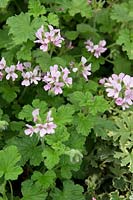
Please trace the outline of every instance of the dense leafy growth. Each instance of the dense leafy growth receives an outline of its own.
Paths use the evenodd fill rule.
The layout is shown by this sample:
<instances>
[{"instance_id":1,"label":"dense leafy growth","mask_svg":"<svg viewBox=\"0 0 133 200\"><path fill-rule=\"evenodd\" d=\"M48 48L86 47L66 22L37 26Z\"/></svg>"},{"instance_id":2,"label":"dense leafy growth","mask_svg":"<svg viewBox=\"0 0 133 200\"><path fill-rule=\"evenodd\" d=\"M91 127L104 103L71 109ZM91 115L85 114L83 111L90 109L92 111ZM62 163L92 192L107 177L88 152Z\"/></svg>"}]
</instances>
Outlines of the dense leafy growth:
<instances>
[{"instance_id":1,"label":"dense leafy growth","mask_svg":"<svg viewBox=\"0 0 133 200\"><path fill-rule=\"evenodd\" d=\"M122 200L133 200L133 78L133 69L132 65L133 55L133 0L31 0L0 0L0 114L0 200Z\"/></svg>"}]
</instances>

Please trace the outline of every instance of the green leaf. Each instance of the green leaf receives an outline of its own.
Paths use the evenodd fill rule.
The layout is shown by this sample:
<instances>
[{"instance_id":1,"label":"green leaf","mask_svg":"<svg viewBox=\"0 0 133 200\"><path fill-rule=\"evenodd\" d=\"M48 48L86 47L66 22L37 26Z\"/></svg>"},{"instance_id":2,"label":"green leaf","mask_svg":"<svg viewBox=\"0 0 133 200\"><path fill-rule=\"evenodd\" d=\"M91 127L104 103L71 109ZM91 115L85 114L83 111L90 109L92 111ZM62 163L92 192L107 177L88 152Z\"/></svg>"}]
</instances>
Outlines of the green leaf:
<instances>
[{"instance_id":1,"label":"green leaf","mask_svg":"<svg viewBox=\"0 0 133 200\"><path fill-rule=\"evenodd\" d=\"M94 131L97 137L101 137L103 139L107 139L108 137L107 133L109 132L107 131L113 131L113 130L115 131L116 129L114 121L106 118L100 117L96 117L95 120L94 127Z\"/></svg>"},{"instance_id":2,"label":"green leaf","mask_svg":"<svg viewBox=\"0 0 133 200\"><path fill-rule=\"evenodd\" d=\"M73 119L73 118L72 114L73 115L75 111L73 106L68 104L64 105L63 105L59 107L55 116L54 115L54 119L55 123L60 125L71 124Z\"/></svg>"},{"instance_id":3,"label":"green leaf","mask_svg":"<svg viewBox=\"0 0 133 200\"><path fill-rule=\"evenodd\" d=\"M121 29L119 32L119 35L117 40L116 41L117 44L122 45L123 52L124 51L126 51L129 58L129 59L133 59L133 36L132 31L126 28L123 28L125 29Z\"/></svg>"},{"instance_id":4,"label":"green leaf","mask_svg":"<svg viewBox=\"0 0 133 200\"><path fill-rule=\"evenodd\" d=\"M128 188L127 187L126 181L124 177L117 177L119 178L114 178L113 182L113 186L117 189L121 189L119 190L124 191Z\"/></svg>"},{"instance_id":5,"label":"green leaf","mask_svg":"<svg viewBox=\"0 0 133 200\"><path fill-rule=\"evenodd\" d=\"M0 86L0 93L2 93L2 96L5 101L9 103L11 103L17 96L17 92L19 92L19 88L16 86L12 87L9 85L7 84L9 83L5 83L4 86L4 88L2 84Z\"/></svg>"},{"instance_id":6,"label":"green leaf","mask_svg":"<svg viewBox=\"0 0 133 200\"><path fill-rule=\"evenodd\" d=\"M88 4L86 0L82 0L78 1L76 0L72 0L69 7L69 12L70 16L74 16L75 14L80 13L82 17L90 18L92 14L92 12L91 8Z\"/></svg>"},{"instance_id":7,"label":"green leaf","mask_svg":"<svg viewBox=\"0 0 133 200\"><path fill-rule=\"evenodd\" d=\"M40 67L43 72L45 72L49 71L49 69L51 65L51 59L50 55L46 52L43 52L39 50L37 50L33 52L33 57L35 58L37 65L38 63Z\"/></svg>"},{"instance_id":8,"label":"green leaf","mask_svg":"<svg viewBox=\"0 0 133 200\"><path fill-rule=\"evenodd\" d=\"M116 152L114 156L115 158L119 158L121 161L121 166L128 166L131 173L133 173L133 149L131 153L127 152L121 152L123 153L119 152Z\"/></svg>"},{"instance_id":9,"label":"green leaf","mask_svg":"<svg viewBox=\"0 0 133 200\"><path fill-rule=\"evenodd\" d=\"M0 8L6 8L8 4L11 0L0 0Z\"/></svg>"},{"instance_id":10,"label":"green leaf","mask_svg":"<svg viewBox=\"0 0 133 200\"><path fill-rule=\"evenodd\" d=\"M109 105L107 101L105 100L103 96L95 96L93 100L89 102L88 100L88 106L90 106L89 111L92 115L96 115L98 113L103 113L107 110L109 109Z\"/></svg>"},{"instance_id":11,"label":"green leaf","mask_svg":"<svg viewBox=\"0 0 133 200\"><path fill-rule=\"evenodd\" d=\"M78 26L76 28L78 33L81 34L86 34L88 38L88 33L90 38L92 37L93 38L94 37L99 38L99 36L96 29L89 25L90 24L81 23L76 25Z\"/></svg>"},{"instance_id":12,"label":"green leaf","mask_svg":"<svg viewBox=\"0 0 133 200\"><path fill-rule=\"evenodd\" d=\"M28 39L34 41L35 37L35 33L40 26L46 21L46 18L44 17L33 19L33 20L31 23L30 15L27 13L24 14L22 11L19 15L13 16L8 18L7 23L10 28L8 33L13 35L13 40L15 45L17 45L21 44L25 42L27 42Z\"/></svg>"},{"instance_id":13,"label":"green leaf","mask_svg":"<svg viewBox=\"0 0 133 200\"><path fill-rule=\"evenodd\" d=\"M0 131L3 130L5 130L7 128L8 124L9 123L5 121L1 121L0 119Z\"/></svg>"},{"instance_id":14,"label":"green leaf","mask_svg":"<svg viewBox=\"0 0 133 200\"><path fill-rule=\"evenodd\" d=\"M110 195L110 200L124 200L125 198L119 196L119 192L116 190L115 192L111 192Z\"/></svg>"},{"instance_id":15,"label":"green leaf","mask_svg":"<svg viewBox=\"0 0 133 200\"><path fill-rule=\"evenodd\" d=\"M37 16L44 15L46 12L46 10L44 6L42 5L41 4L39 0L29 0L29 4L28 7L29 11L28 12L29 14L34 16L35 17L39 17Z\"/></svg>"},{"instance_id":16,"label":"green leaf","mask_svg":"<svg viewBox=\"0 0 133 200\"><path fill-rule=\"evenodd\" d=\"M20 13L19 15L10 17L9 19L8 17L7 23L10 28L9 33L13 35L13 39L16 45L17 44L22 44L23 42L27 42L28 38L29 40L31 36L31 28L30 21L30 17L28 13Z\"/></svg>"},{"instance_id":17,"label":"green leaf","mask_svg":"<svg viewBox=\"0 0 133 200\"><path fill-rule=\"evenodd\" d=\"M6 28L2 30L0 30L0 48L8 48L10 45L12 41L10 36L8 34L9 30Z\"/></svg>"},{"instance_id":18,"label":"green leaf","mask_svg":"<svg viewBox=\"0 0 133 200\"><path fill-rule=\"evenodd\" d=\"M111 18L114 20L116 20L118 22L124 22L133 21L132 15L131 14L133 7L133 3L130 1L125 2L120 4L114 4L113 7L111 14Z\"/></svg>"},{"instance_id":19,"label":"green leaf","mask_svg":"<svg viewBox=\"0 0 133 200\"><path fill-rule=\"evenodd\" d=\"M60 57L53 57L51 61L51 65L52 63L54 66L55 62L57 65L66 67L66 60Z\"/></svg>"},{"instance_id":20,"label":"green leaf","mask_svg":"<svg viewBox=\"0 0 133 200\"><path fill-rule=\"evenodd\" d=\"M109 109L109 107L108 103L104 98L103 96L96 96L92 97L94 96L89 92L85 92L85 93L77 91L69 95L69 100L74 104L76 105L74 106L79 108L79 107L83 108L81 107L86 107L86 112L91 113L89 114L95 115L100 112L101 113L102 113Z\"/></svg>"},{"instance_id":21,"label":"green leaf","mask_svg":"<svg viewBox=\"0 0 133 200\"><path fill-rule=\"evenodd\" d=\"M30 161L30 164L36 166L38 166L41 162L43 159L42 154L41 156L42 150L42 146L40 145L38 145L38 137L35 135L34 135L31 137L25 136L25 135L22 137L18 137L17 139L17 137L10 140L9 143L10 144L17 146L19 153L20 151L21 157L21 164L23 165L28 161Z\"/></svg>"},{"instance_id":22,"label":"green leaf","mask_svg":"<svg viewBox=\"0 0 133 200\"><path fill-rule=\"evenodd\" d=\"M48 169L52 169L55 165L59 163L59 152L56 152L52 149L48 147L45 147L44 152L43 150L42 156L45 158L44 163Z\"/></svg>"},{"instance_id":23,"label":"green leaf","mask_svg":"<svg viewBox=\"0 0 133 200\"><path fill-rule=\"evenodd\" d=\"M18 118L24 120L25 118L27 122L32 121L32 117L33 119L32 114L33 109L34 110L32 106L28 105L25 105L21 111L18 116Z\"/></svg>"},{"instance_id":24,"label":"green leaf","mask_svg":"<svg viewBox=\"0 0 133 200\"><path fill-rule=\"evenodd\" d=\"M113 30L113 26L115 25L115 21L111 20L110 16L111 8L109 7L105 7L107 8L103 8L98 12L97 13L96 17L95 15L96 19L96 23L101 26L99 28L101 32L105 33L108 32L106 33L111 33Z\"/></svg>"},{"instance_id":25,"label":"green leaf","mask_svg":"<svg viewBox=\"0 0 133 200\"><path fill-rule=\"evenodd\" d=\"M122 72L126 74L130 74L131 72L131 63L130 62L126 57L122 56L119 56L115 58L114 61L114 68L113 69L114 73L118 74Z\"/></svg>"},{"instance_id":26,"label":"green leaf","mask_svg":"<svg viewBox=\"0 0 133 200\"><path fill-rule=\"evenodd\" d=\"M54 26L57 26L58 28L59 24L59 20L58 15L57 15L53 13L49 13L48 16L48 23Z\"/></svg>"},{"instance_id":27,"label":"green leaf","mask_svg":"<svg viewBox=\"0 0 133 200\"><path fill-rule=\"evenodd\" d=\"M79 33L76 31L67 31L66 30L65 35L68 40L74 40L78 37Z\"/></svg>"},{"instance_id":28,"label":"green leaf","mask_svg":"<svg viewBox=\"0 0 133 200\"><path fill-rule=\"evenodd\" d=\"M18 175L22 173L22 168L17 164L21 157L18 151L16 146L9 146L5 149L0 151L0 177L2 177L4 175L5 180L16 180L18 176Z\"/></svg>"},{"instance_id":29,"label":"green leaf","mask_svg":"<svg viewBox=\"0 0 133 200\"><path fill-rule=\"evenodd\" d=\"M27 122L32 121L33 117L32 116L32 111L36 108L40 109L40 113L41 115L44 114L45 110L46 112L47 106L47 105L45 101L41 101L38 99L34 99L32 103L33 107L30 105L25 105L22 109L18 116L18 118L24 120L25 118Z\"/></svg>"},{"instance_id":30,"label":"green leaf","mask_svg":"<svg viewBox=\"0 0 133 200\"><path fill-rule=\"evenodd\" d=\"M27 41L27 43L23 44L23 45L17 53L17 59L20 60L24 60L31 61L31 57L32 59L31 54L31 50L34 45L31 41Z\"/></svg>"},{"instance_id":31,"label":"green leaf","mask_svg":"<svg viewBox=\"0 0 133 200\"><path fill-rule=\"evenodd\" d=\"M71 168L70 170L69 166L62 166L61 169L61 174L62 178L69 179L71 179L72 175Z\"/></svg>"},{"instance_id":32,"label":"green leaf","mask_svg":"<svg viewBox=\"0 0 133 200\"><path fill-rule=\"evenodd\" d=\"M128 111L124 113L122 113L123 115L118 116L120 117L115 117L115 121L117 129L114 131L110 131L108 135L113 137L113 139L118 146L119 144L119 152L116 152L114 156L116 158L120 159L121 163L121 166L128 166L130 171L133 173L133 152L132 148L133 140L132 134L133 136L133 113L132 111Z\"/></svg>"},{"instance_id":33,"label":"green leaf","mask_svg":"<svg viewBox=\"0 0 133 200\"><path fill-rule=\"evenodd\" d=\"M80 133L85 136L88 136L90 132L94 125L94 120L92 116L88 115L89 116L83 116L85 115L81 113L80 112L76 118L74 124L75 122L77 132Z\"/></svg>"},{"instance_id":34,"label":"green leaf","mask_svg":"<svg viewBox=\"0 0 133 200\"><path fill-rule=\"evenodd\" d=\"M26 180L28 181L24 181L22 184L22 196L23 194L22 200L30 200L28 199L33 200L45 200L47 196L47 192L42 189L42 187L37 184L33 183L33 181L31 180Z\"/></svg>"},{"instance_id":35,"label":"green leaf","mask_svg":"<svg viewBox=\"0 0 133 200\"><path fill-rule=\"evenodd\" d=\"M37 181L37 183L41 185L44 189L48 189L50 186L54 185L56 177L56 175L54 171L53 170L49 170L47 171L43 174L39 173L41 172L35 171L34 174L32 176L32 180Z\"/></svg>"},{"instance_id":36,"label":"green leaf","mask_svg":"<svg viewBox=\"0 0 133 200\"><path fill-rule=\"evenodd\" d=\"M32 103L33 107L35 108L39 108L41 112L42 110L43 114L46 110L47 108L47 103L45 101L41 101L38 99L34 99Z\"/></svg>"},{"instance_id":37,"label":"green leaf","mask_svg":"<svg viewBox=\"0 0 133 200\"><path fill-rule=\"evenodd\" d=\"M59 190L60 189L55 189L55 190L52 196L53 196L53 200L69 200L67 199L74 200L85 200L85 199L82 193L83 193L83 189L80 185L76 184L75 184L71 181L64 181L63 184L63 191Z\"/></svg>"},{"instance_id":38,"label":"green leaf","mask_svg":"<svg viewBox=\"0 0 133 200\"><path fill-rule=\"evenodd\" d=\"M128 145L130 144L128 144L129 142L127 141L131 140L131 139L133 132L133 122L132 124L133 118L133 112L131 111L123 113L122 114L122 115L118 117L115 118L115 121L117 129L114 131L110 131L108 135L113 137L113 138L115 142L118 138L119 140L119 142L122 149L126 147L130 147Z\"/></svg>"},{"instance_id":39,"label":"green leaf","mask_svg":"<svg viewBox=\"0 0 133 200\"><path fill-rule=\"evenodd\" d=\"M68 139L70 134L67 132L67 128L63 126L57 126L56 131L56 133L52 135L52 138L51 135L47 135L46 134L45 139L48 145L52 145L60 142L61 143L66 142Z\"/></svg>"},{"instance_id":40,"label":"green leaf","mask_svg":"<svg viewBox=\"0 0 133 200\"><path fill-rule=\"evenodd\" d=\"M11 121L10 123L10 127L12 131L21 131L23 127L25 124L23 121Z\"/></svg>"}]
</instances>

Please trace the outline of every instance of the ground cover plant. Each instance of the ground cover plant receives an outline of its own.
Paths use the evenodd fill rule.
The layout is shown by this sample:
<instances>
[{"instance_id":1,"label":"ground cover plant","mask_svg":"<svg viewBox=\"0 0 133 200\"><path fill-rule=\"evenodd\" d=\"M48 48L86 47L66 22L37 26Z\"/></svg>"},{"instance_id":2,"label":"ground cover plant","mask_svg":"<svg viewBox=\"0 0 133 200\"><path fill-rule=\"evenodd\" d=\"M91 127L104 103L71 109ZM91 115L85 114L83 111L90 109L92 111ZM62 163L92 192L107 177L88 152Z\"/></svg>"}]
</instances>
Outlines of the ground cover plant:
<instances>
[{"instance_id":1,"label":"ground cover plant","mask_svg":"<svg viewBox=\"0 0 133 200\"><path fill-rule=\"evenodd\" d=\"M0 0L0 114L0 200L122 200L133 200L133 86L133 70L132 66L133 54L133 0L81 0Z\"/></svg>"}]
</instances>

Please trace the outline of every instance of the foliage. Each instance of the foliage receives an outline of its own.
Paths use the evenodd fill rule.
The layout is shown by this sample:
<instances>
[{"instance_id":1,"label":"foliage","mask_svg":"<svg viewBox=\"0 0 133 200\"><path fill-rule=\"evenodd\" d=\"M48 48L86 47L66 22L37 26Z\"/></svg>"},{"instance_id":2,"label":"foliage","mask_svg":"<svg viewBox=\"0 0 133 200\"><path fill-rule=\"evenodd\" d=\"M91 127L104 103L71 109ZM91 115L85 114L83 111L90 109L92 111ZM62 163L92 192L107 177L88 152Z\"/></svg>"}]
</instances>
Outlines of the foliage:
<instances>
[{"instance_id":1,"label":"foliage","mask_svg":"<svg viewBox=\"0 0 133 200\"><path fill-rule=\"evenodd\" d=\"M0 51L1 55L0 62L0 200L103 200L133 200L133 195L133 94L133 71L132 67L133 53L133 0L113 0L66 0L0 0Z\"/></svg>"}]
</instances>

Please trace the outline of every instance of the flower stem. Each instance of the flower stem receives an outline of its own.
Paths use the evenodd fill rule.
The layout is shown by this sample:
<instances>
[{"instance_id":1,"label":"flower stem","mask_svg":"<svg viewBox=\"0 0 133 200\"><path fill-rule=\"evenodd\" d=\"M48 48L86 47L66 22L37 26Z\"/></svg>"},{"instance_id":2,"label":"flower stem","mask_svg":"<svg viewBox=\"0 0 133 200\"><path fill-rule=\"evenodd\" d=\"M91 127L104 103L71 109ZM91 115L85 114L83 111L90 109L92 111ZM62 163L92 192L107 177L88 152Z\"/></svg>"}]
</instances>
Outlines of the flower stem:
<instances>
[{"instance_id":1,"label":"flower stem","mask_svg":"<svg viewBox=\"0 0 133 200\"><path fill-rule=\"evenodd\" d=\"M11 196L11 200L13 200L13 190L12 185L10 181L8 181L10 188Z\"/></svg>"}]
</instances>

